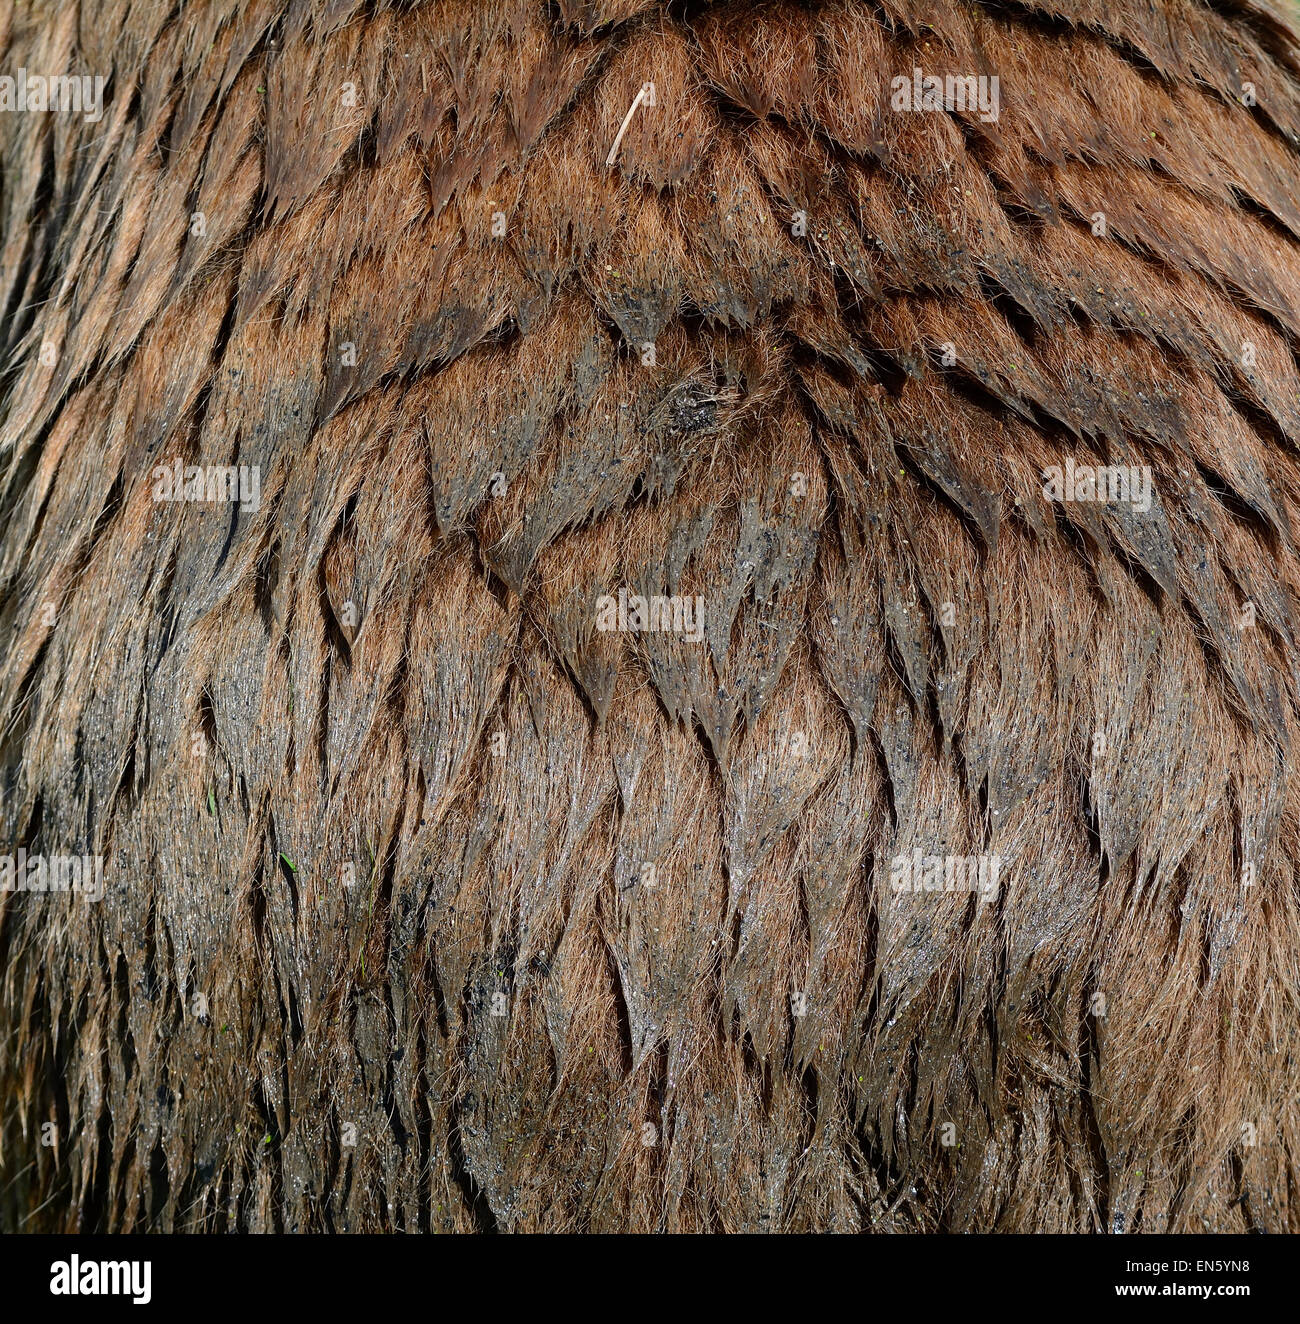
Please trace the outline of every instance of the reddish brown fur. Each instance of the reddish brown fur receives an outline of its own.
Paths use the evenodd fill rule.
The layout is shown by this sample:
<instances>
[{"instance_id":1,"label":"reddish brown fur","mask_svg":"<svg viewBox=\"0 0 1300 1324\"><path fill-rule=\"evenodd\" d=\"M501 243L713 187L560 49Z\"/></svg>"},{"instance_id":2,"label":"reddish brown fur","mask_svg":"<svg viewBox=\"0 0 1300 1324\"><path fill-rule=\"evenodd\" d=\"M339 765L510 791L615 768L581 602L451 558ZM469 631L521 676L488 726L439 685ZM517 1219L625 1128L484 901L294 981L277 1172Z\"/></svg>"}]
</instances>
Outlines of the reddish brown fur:
<instances>
[{"instance_id":1,"label":"reddish brown fur","mask_svg":"<svg viewBox=\"0 0 1300 1324\"><path fill-rule=\"evenodd\" d=\"M0 893L0 1224L7 1228L750 1230L1296 1230L1300 1024L1300 656L1295 635L1300 504L1300 41L1282 0L1016 0L986 7L925 0L664 4L657 0L218 0L191 6L25 0L0 13L0 70L112 71L104 118L0 113L0 512L1 851L102 853L106 899ZM1151 467L1152 512L1044 501L1042 470L1065 459ZM1000 76L1001 118L892 112L889 80L912 69ZM891 859L915 850L1006 859L1000 900L890 890ZM171 458L261 468L260 510L154 501L150 472ZM619 590L704 596L705 640L597 631L595 600ZM611 168L605 158L646 80L657 100L634 111Z\"/></svg>"}]
</instances>

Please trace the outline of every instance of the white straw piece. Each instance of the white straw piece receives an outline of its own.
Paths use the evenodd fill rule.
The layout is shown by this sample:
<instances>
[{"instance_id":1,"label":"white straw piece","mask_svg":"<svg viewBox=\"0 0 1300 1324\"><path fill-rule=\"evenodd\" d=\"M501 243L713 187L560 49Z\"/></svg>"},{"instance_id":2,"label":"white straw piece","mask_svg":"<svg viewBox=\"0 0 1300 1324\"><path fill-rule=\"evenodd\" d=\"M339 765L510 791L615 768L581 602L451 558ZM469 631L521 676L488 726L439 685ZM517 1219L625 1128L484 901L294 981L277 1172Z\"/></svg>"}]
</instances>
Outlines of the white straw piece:
<instances>
[{"instance_id":1,"label":"white straw piece","mask_svg":"<svg viewBox=\"0 0 1300 1324\"><path fill-rule=\"evenodd\" d=\"M655 104L655 96L654 85L651 81L643 84L624 118L607 158L606 164L608 168L613 166L625 133L637 108L644 102L651 107Z\"/></svg>"}]
</instances>

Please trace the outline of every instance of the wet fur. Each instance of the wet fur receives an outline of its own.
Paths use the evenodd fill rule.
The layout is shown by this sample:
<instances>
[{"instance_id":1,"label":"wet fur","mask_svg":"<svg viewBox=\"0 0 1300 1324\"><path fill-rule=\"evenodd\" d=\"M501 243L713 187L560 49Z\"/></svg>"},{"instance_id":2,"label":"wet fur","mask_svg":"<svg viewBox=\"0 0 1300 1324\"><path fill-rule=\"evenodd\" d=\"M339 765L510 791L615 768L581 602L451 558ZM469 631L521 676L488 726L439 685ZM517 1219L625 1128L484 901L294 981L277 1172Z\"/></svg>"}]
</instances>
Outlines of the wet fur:
<instances>
[{"instance_id":1,"label":"wet fur","mask_svg":"<svg viewBox=\"0 0 1300 1324\"><path fill-rule=\"evenodd\" d=\"M1059 0L977 6L902 0L714 5L615 0L169 4L21 2L0 13L2 68L112 71L104 118L0 114L0 763L3 848L103 854L106 900L0 895L0 1225L33 1229L1297 1230L1300 1045L1300 659L1296 637L1300 500L1300 43L1281 5ZM1153 514L1044 502L1041 472L1065 459L1153 467ZM704 595L706 642L595 631L594 600L619 590ZM999 901L890 891L890 859L913 849L1006 859ZM914 68L1000 75L1002 116L890 113L889 78ZM151 468L172 459L261 467L261 509L153 502ZM618 128L645 80L657 85L605 167Z\"/></svg>"}]
</instances>

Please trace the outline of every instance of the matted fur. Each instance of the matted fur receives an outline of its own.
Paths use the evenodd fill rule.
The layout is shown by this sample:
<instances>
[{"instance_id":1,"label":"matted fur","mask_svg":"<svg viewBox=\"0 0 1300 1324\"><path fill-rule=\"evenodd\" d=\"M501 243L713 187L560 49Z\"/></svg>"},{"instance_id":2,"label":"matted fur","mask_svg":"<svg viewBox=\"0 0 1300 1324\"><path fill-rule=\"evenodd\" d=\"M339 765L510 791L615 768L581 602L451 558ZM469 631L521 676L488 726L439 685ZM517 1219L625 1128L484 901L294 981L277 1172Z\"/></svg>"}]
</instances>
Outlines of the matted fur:
<instances>
[{"instance_id":1,"label":"matted fur","mask_svg":"<svg viewBox=\"0 0 1300 1324\"><path fill-rule=\"evenodd\" d=\"M653 0L212 0L195 4L24 0L0 10L1 69L110 74L103 116L0 113L1 842L5 851L102 854L106 897L0 893L0 1224L43 1229L1295 1230L1300 1118L1300 662L1295 625L1300 576L1300 46L1284 3L1177 0L782 0L714 5ZM914 69L1000 77L1001 115L892 112L890 79ZM1153 509L1044 501L1043 469L1066 462L1151 467ZM619 591L704 598L705 638L597 631L596 599ZM1003 859L998 899L891 889L891 859L915 851ZM174 462L259 467L260 508L153 500L153 468ZM643 82L656 91L605 160Z\"/></svg>"}]
</instances>

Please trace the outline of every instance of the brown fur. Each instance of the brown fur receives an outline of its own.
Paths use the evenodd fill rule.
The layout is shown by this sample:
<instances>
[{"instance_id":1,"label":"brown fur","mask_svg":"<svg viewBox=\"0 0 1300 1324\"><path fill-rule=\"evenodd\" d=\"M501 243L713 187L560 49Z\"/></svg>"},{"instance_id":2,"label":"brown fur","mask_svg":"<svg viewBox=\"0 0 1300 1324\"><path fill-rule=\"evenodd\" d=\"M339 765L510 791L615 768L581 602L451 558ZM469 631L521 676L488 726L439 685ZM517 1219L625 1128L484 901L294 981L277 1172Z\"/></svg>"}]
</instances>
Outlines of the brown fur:
<instances>
[{"instance_id":1,"label":"brown fur","mask_svg":"<svg viewBox=\"0 0 1300 1324\"><path fill-rule=\"evenodd\" d=\"M657 0L218 0L190 5L22 1L0 13L1 70L112 72L101 124L73 115L0 114L0 638L0 849L103 854L106 898L0 893L0 1224L9 1229L1296 1230L1300 1132L1300 661L1294 624L1300 583L1300 41L1284 0L1021 0L984 6L916 0L664 4ZM890 860L913 849L1007 860L998 901L890 890ZM593 604L618 590L705 597L705 640L598 632ZM1042 470L1065 460L1151 466L1153 510L1044 501ZM1001 117L891 112L890 78L912 70L999 75ZM154 502L150 472L174 460L260 466L261 509ZM647 79L657 90L604 160Z\"/></svg>"}]
</instances>

